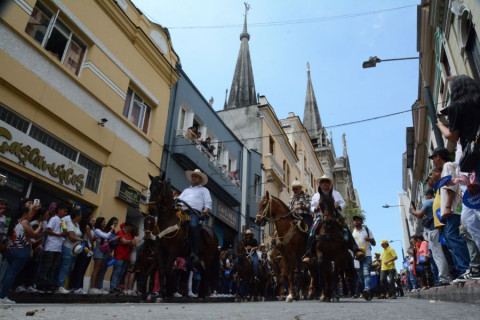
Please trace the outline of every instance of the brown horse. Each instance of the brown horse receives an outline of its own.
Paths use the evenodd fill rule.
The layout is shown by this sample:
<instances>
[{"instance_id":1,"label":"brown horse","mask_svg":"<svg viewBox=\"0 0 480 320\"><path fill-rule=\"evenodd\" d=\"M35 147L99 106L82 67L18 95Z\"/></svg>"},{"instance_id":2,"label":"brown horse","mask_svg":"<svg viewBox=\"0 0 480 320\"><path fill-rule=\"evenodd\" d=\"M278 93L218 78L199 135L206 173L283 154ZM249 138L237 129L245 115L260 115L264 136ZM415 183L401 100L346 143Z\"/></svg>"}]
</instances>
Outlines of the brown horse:
<instances>
[{"instance_id":1,"label":"brown horse","mask_svg":"<svg viewBox=\"0 0 480 320\"><path fill-rule=\"evenodd\" d=\"M253 302L256 292L256 284L254 280L252 261L251 255L257 252L252 252L247 249L244 243L244 241L240 241L237 246L237 250L236 259L237 259L236 268L237 273L236 284L238 289L237 292L237 300L243 300L247 301L249 299Z\"/></svg>"},{"instance_id":2,"label":"brown horse","mask_svg":"<svg viewBox=\"0 0 480 320\"><path fill-rule=\"evenodd\" d=\"M161 177L153 177L149 175L151 181L150 188L150 196L151 202L148 209L156 216L157 220L154 232L158 240L161 255L159 259L160 269L165 277L170 280L173 263L178 257L190 258L192 250L188 235L189 231L188 224L189 219L188 215L177 209L169 182L164 181ZM219 253L217 249L218 243L218 239L215 233L212 229L206 226L202 226L200 233L200 238L199 249L202 261L196 266L201 275L201 279L199 297L206 297L218 272ZM173 288L166 288L166 293L169 297L173 292ZM171 282L167 280L167 284Z\"/></svg>"},{"instance_id":3,"label":"brown horse","mask_svg":"<svg viewBox=\"0 0 480 320\"><path fill-rule=\"evenodd\" d=\"M267 191L265 196L260 201L258 207L258 213L256 217L256 224L263 227L268 222L274 222L277 233L276 244L276 248L280 253L282 257L281 262L281 275L277 277L277 281L280 299L283 299L284 295L283 281L286 277L288 281L289 293L285 302L292 302L296 295L294 290L295 270L305 252L306 243L309 234L301 231L295 222L297 221L287 206L279 199L270 195Z\"/></svg>"},{"instance_id":4,"label":"brown horse","mask_svg":"<svg viewBox=\"0 0 480 320\"><path fill-rule=\"evenodd\" d=\"M339 275L343 277L347 272L347 279L355 276L350 274L352 269L347 267L349 262L348 255L349 255L347 243L344 239L344 231L337 221L337 215L335 211L335 202L332 194L332 190L328 193L324 193L320 191L320 209L323 217L323 221L317 235L318 239L315 248L317 259L318 273L321 278L322 295L321 300L329 302L339 300L337 291Z\"/></svg>"}]
</instances>

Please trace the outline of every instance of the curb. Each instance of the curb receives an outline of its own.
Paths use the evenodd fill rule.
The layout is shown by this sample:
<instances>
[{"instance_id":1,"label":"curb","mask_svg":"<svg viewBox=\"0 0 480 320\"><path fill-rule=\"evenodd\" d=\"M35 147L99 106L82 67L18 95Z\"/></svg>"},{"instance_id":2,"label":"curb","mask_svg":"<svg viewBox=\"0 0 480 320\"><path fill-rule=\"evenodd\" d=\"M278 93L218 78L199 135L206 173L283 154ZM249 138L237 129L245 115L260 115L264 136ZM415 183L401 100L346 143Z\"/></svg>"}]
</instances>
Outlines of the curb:
<instances>
[{"instance_id":1,"label":"curb","mask_svg":"<svg viewBox=\"0 0 480 320\"><path fill-rule=\"evenodd\" d=\"M423 290L410 293L406 293L405 296L413 298L426 299L438 301L445 301L465 303L480 305L480 280L474 280L467 282L440 287L433 287L427 290Z\"/></svg>"}]
</instances>

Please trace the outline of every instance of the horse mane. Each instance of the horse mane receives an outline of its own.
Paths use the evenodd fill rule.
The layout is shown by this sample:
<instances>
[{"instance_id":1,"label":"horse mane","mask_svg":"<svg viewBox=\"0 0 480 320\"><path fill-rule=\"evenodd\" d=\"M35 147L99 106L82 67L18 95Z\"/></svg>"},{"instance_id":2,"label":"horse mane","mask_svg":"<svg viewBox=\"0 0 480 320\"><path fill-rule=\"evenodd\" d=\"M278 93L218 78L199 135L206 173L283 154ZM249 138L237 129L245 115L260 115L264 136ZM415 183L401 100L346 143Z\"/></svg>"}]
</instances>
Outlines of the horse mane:
<instances>
[{"instance_id":1,"label":"horse mane","mask_svg":"<svg viewBox=\"0 0 480 320\"><path fill-rule=\"evenodd\" d=\"M280 199L277 197L270 195L270 197L276 200L288 211L290 211L289 207Z\"/></svg>"}]
</instances>

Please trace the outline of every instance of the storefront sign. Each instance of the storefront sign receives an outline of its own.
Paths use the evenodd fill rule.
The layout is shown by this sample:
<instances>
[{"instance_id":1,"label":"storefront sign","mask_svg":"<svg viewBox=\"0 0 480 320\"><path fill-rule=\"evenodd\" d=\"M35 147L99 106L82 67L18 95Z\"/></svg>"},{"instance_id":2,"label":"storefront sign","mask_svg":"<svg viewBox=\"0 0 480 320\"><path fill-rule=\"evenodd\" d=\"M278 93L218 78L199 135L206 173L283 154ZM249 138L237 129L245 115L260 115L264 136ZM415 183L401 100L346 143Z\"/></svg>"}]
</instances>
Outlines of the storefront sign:
<instances>
[{"instance_id":1,"label":"storefront sign","mask_svg":"<svg viewBox=\"0 0 480 320\"><path fill-rule=\"evenodd\" d=\"M220 203L218 203L216 212L216 216L223 222L234 229L234 230L238 231L238 213L224 205Z\"/></svg>"},{"instance_id":2,"label":"storefront sign","mask_svg":"<svg viewBox=\"0 0 480 320\"><path fill-rule=\"evenodd\" d=\"M141 192L124 182L120 180L118 182L117 180L117 185L115 195L117 198L126 202L136 208L139 208L139 205L141 197Z\"/></svg>"},{"instance_id":3,"label":"storefront sign","mask_svg":"<svg viewBox=\"0 0 480 320\"><path fill-rule=\"evenodd\" d=\"M87 169L71 160L56 152L20 131L4 123L0 127L0 154L4 157L21 165L78 193L83 194L88 173Z\"/></svg>"}]
</instances>

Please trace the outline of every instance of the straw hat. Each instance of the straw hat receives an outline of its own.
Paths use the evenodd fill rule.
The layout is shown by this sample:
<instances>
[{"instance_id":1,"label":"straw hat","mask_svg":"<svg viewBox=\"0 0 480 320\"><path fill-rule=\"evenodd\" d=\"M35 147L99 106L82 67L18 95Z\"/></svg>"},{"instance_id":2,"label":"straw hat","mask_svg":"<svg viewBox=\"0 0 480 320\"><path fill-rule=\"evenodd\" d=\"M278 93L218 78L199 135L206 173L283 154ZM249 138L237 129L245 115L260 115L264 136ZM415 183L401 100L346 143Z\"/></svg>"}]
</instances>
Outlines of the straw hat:
<instances>
[{"instance_id":1,"label":"straw hat","mask_svg":"<svg viewBox=\"0 0 480 320\"><path fill-rule=\"evenodd\" d=\"M203 186L207 184L208 182L208 176L199 169L195 169L194 171L189 170L185 171L185 174L189 181L191 180L192 175L196 175L201 177L201 181L202 180L200 184Z\"/></svg>"},{"instance_id":2,"label":"straw hat","mask_svg":"<svg viewBox=\"0 0 480 320\"><path fill-rule=\"evenodd\" d=\"M333 185L334 180L326 175L325 175L321 176L321 177L317 179L318 184L319 183L323 180L329 180L332 185Z\"/></svg>"},{"instance_id":3,"label":"straw hat","mask_svg":"<svg viewBox=\"0 0 480 320\"><path fill-rule=\"evenodd\" d=\"M84 250L85 246L85 244L83 242L79 241L75 243L71 250L71 254L74 256L78 255L80 253Z\"/></svg>"},{"instance_id":4,"label":"straw hat","mask_svg":"<svg viewBox=\"0 0 480 320\"><path fill-rule=\"evenodd\" d=\"M249 229L247 229L245 233L246 235L251 234L253 235L253 232Z\"/></svg>"},{"instance_id":5,"label":"straw hat","mask_svg":"<svg viewBox=\"0 0 480 320\"><path fill-rule=\"evenodd\" d=\"M294 180L291 185L291 188L298 187L304 188L302 187L304 187L301 181L297 180Z\"/></svg>"}]
</instances>

